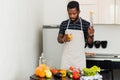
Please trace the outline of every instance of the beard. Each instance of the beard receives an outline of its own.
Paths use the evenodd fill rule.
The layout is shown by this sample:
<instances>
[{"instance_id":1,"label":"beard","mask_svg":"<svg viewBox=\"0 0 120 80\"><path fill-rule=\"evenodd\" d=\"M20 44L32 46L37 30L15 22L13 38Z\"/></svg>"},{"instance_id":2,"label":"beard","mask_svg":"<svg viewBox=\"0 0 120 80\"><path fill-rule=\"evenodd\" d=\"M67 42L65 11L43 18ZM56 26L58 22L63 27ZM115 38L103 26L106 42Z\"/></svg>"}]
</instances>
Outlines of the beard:
<instances>
[{"instance_id":1,"label":"beard","mask_svg":"<svg viewBox=\"0 0 120 80\"><path fill-rule=\"evenodd\" d=\"M79 18L79 16L78 16L74 19L70 19L72 23L76 22Z\"/></svg>"}]
</instances>

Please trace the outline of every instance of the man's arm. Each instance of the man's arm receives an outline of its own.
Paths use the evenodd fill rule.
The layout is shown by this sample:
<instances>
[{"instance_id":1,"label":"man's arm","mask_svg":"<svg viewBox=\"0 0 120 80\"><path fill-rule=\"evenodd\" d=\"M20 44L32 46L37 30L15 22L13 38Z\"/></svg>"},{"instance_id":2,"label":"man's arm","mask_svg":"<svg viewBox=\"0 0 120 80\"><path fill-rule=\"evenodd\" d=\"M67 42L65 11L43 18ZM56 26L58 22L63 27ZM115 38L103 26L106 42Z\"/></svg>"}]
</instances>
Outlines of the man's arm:
<instances>
[{"instance_id":1,"label":"man's arm","mask_svg":"<svg viewBox=\"0 0 120 80\"><path fill-rule=\"evenodd\" d=\"M69 39L67 34L64 34L64 35L60 33L59 32L57 39L59 43L70 42L70 39Z\"/></svg>"},{"instance_id":2,"label":"man's arm","mask_svg":"<svg viewBox=\"0 0 120 80\"><path fill-rule=\"evenodd\" d=\"M63 37L64 35L59 33L57 39L58 42L60 43L64 43Z\"/></svg>"},{"instance_id":3,"label":"man's arm","mask_svg":"<svg viewBox=\"0 0 120 80\"><path fill-rule=\"evenodd\" d=\"M89 27L88 30L87 43L91 44L92 42L93 44L94 38L94 28L93 27Z\"/></svg>"}]
</instances>

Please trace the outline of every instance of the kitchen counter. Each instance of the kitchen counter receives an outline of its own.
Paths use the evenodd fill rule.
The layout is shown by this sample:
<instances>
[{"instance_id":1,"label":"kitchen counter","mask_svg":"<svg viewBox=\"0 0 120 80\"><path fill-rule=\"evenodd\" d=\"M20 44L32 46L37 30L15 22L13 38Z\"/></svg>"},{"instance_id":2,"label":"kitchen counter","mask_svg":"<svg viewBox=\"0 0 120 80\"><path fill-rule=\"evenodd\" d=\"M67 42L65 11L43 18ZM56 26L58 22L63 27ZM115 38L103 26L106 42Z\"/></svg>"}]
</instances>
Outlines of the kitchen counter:
<instances>
[{"instance_id":1,"label":"kitchen counter","mask_svg":"<svg viewBox=\"0 0 120 80\"><path fill-rule=\"evenodd\" d=\"M94 56L90 56L85 59L89 60L102 61L109 60L113 62L120 62L120 54L97 54Z\"/></svg>"},{"instance_id":2,"label":"kitchen counter","mask_svg":"<svg viewBox=\"0 0 120 80\"><path fill-rule=\"evenodd\" d=\"M79 79L75 79L71 79L67 77L61 78L56 78L52 77L51 79L43 78L41 78L37 76L35 74L31 76L30 75L30 80L80 80L80 79L83 80L92 80L89 78L93 78L91 77L88 78L90 79L83 79L86 77L82 77ZM102 80L100 79L94 79L97 80ZM100 76L102 77L101 74ZM97 74L97 76L98 76L98 75Z\"/></svg>"},{"instance_id":3,"label":"kitchen counter","mask_svg":"<svg viewBox=\"0 0 120 80\"><path fill-rule=\"evenodd\" d=\"M98 54L92 57L88 57L86 58L87 66L88 67L93 67L91 66L96 65L102 68L103 69L120 69L120 55L119 57L120 54Z\"/></svg>"},{"instance_id":4,"label":"kitchen counter","mask_svg":"<svg viewBox=\"0 0 120 80\"><path fill-rule=\"evenodd\" d=\"M97 57L87 57L87 60L91 60L98 61L102 61L109 60L113 62L120 62L120 58L109 58L103 57L105 58Z\"/></svg>"},{"instance_id":5,"label":"kitchen counter","mask_svg":"<svg viewBox=\"0 0 120 80\"><path fill-rule=\"evenodd\" d=\"M34 74L35 75L30 76L30 80L72 80L74 79L66 78L68 77L57 79L58 78L53 78L53 77L50 79L42 78L38 77Z\"/></svg>"}]
</instances>

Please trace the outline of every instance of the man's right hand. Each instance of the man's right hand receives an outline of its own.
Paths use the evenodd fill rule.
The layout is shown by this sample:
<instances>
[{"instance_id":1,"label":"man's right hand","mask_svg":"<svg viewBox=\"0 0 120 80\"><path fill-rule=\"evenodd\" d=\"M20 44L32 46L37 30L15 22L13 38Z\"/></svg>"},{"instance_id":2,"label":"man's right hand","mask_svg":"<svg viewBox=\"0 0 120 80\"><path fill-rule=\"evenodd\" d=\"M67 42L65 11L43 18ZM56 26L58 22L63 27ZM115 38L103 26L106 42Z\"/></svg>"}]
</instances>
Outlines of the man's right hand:
<instances>
[{"instance_id":1,"label":"man's right hand","mask_svg":"<svg viewBox=\"0 0 120 80\"><path fill-rule=\"evenodd\" d=\"M68 34L63 34L65 35L61 34L58 34L58 35L57 39L59 43L71 42L70 41L72 40L72 36L71 33L69 37Z\"/></svg>"},{"instance_id":2,"label":"man's right hand","mask_svg":"<svg viewBox=\"0 0 120 80\"><path fill-rule=\"evenodd\" d=\"M70 37L69 39L68 34L65 34L63 38L64 42L70 42Z\"/></svg>"}]
</instances>

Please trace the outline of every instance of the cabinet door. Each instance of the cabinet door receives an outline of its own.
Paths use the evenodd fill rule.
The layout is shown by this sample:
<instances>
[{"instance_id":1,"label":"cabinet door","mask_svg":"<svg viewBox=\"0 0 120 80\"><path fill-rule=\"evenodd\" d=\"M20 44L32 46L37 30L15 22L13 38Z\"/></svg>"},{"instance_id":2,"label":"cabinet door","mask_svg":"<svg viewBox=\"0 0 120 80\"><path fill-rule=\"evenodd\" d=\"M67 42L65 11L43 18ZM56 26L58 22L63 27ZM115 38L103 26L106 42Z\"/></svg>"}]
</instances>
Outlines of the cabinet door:
<instances>
[{"instance_id":1,"label":"cabinet door","mask_svg":"<svg viewBox=\"0 0 120 80\"><path fill-rule=\"evenodd\" d=\"M90 12L91 12L95 13L93 15L93 23L96 24L98 23L98 0L76 0L79 2L80 6L80 12L81 10L80 14L80 18L81 17L86 20L90 22Z\"/></svg>"},{"instance_id":2,"label":"cabinet door","mask_svg":"<svg viewBox=\"0 0 120 80\"><path fill-rule=\"evenodd\" d=\"M115 15L115 11L114 0L99 0L99 6L98 4L99 8L99 24L114 24L114 23L115 19L114 21Z\"/></svg>"},{"instance_id":3,"label":"cabinet door","mask_svg":"<svg viewBox=\"0 0 120 80\"><path fill-rule=\"evenodd\" d=\"M116 18L115 16L116 22L115 20L116 24L120 24L120 0L116 0L116 4L115 9L116 7L116 13L115 11L116 14Z\"/></svg>"},{"instance_id":4,"label":"cabinet door","mask_svg":"<svg viewBox=\"0 0 120 80\"><path fill-rule=\"evenodd\" d=\"M81 4L97 4L95 3L99 0L75 0L77 1Z\"/></svg>"},{"instance_id":5,"label":"cabinet door","mask_svg":"<svg viewBox=\"0 0 120 80\"><path fill-rule=\"evenodd\" d=\"M91 4L93 5L87 4L82 4L80 8L81 9L80 16L81 17L86 20L90 22L90 12L93 12L93 16L92 14L93 18L93 22L94 24L98 24L98 9L97 4Z\"/></svg>"}]
</instances>

